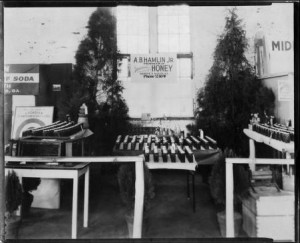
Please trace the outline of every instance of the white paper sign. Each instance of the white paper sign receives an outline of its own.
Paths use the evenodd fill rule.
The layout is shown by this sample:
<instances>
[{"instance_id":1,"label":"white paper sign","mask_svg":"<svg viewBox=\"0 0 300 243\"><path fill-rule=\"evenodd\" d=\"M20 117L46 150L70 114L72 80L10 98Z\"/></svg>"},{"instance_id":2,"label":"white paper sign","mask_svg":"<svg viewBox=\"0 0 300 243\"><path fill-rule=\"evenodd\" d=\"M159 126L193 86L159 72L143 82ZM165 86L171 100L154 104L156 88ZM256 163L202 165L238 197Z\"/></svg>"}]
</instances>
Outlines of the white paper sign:
<instances>
[{"instance_id":1,"label":"white paper sign","mask_svg":"<svg viewBox=\"0 0 300 243\"><path fill-rule=\"evenodd\" d=\"M294 95L293 84L287 80L278 80L278 100L281 101L289 101L293 100Z\"/></svg>"},{"instance_id":2,"label":"white paper sign","mask_svg":"<svg viewBox=\"0 0 300 243\"><path fill-rule=\"evenodd\" d=\"M27 130L28 129L35 128L47 125L50 125L53 121L53 115L54 107L24 107L18 106L15 110L12 123L12 139L17 139L21 137L23 131Z\"/></svg>"},{"instance_id":3,"label":"white paper sign","mask_svg":"<svg viewBox=\"0 0 300 243\"><path fill-rule=\"evenodd\" d=\"M148 81L160 81L175 82L177 78L177 67L176 69L177 58L176 54L169 53L163 54L135 54L131 55L131 80L135 82Z\"/></svg>"}]
</instances>

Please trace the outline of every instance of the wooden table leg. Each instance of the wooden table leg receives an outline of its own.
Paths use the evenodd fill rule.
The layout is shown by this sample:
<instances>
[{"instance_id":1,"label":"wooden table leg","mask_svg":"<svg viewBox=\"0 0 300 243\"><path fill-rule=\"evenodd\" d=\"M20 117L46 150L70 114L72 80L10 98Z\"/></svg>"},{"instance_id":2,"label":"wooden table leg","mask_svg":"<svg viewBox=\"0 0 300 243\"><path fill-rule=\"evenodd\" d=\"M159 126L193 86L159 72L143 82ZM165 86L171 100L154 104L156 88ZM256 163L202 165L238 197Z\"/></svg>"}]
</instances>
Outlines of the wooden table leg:
<instances>
[{"instance_id":1,"label":"wooden table leg","mask_svg":"<svg viewBox=\"0 0 300 243\"><path fill-rule=\"evenodd\" d=\"M144 170L143 166L144 166L142 161L136 161L135 164L136 181L135 182L135 199L134 212L133 233L133 238L141 238L142 236L142 223L143 219L144 199Z\"/></svg>"},{"instance_id":2,"label":"wooden table leg","mask_svg":"<svg viewBox=\"0 0 300 243\"><path fill-rule=\"evenodd\" d=\"M73 178L73 194L72 211L72 234L71 232L72 239L76 239L77 237L77 222L78 204L78 172L75 178Z\"/></svg>"},{"instance_id":3,"label":"wooden table leg","mask_svg":"<svg viewBox=\"0 0 300 243\"><path fill-rule=\"evenodd\" d=\"M250 138L249 141L249 149L250 153L249 158L253 160L255 159L255 153L256 155L255 148L255 142L254 140ZM250 163L249 166L251 170L251 171L255 171L256 168L254 163Z\"/></svg>"},{"instance_id":4,"label":"wooden table leg","mask_svg":"<svg viewBox=\"0 0 300 243\"><path fill-rule=\"evenodd\" d=\"M285 152L285 154L284 158L289 159L291 159L291 154L289 152ZM287 174L290 175L291 173L291 168L290 170L291 166L292 165L287 165Z\"/></svg>"},{"instance_id":5,"label":"wooden table leg","mask_svg":"<svg viewBox=\"0 0 300 243\"><path fill-rule=\"evenodd\" d=\"M84 140L81 140L81 156L84 156Z\"/></svg>"},{"instance_id":6,"label":"wooden table leg","mask_svg":"<svg viewBox=\"0 0 300 243\"><path fill-rule=\"evenodd\" d=\"M72 157L73 154L72 149L72 142L66 142L65 144L65 148L66 152L65 150L65 155L68 157Z\"/></svg>"},{"instance_id":7,"label":"wooden table leg","mask_svg":"<svg viewBox=\"0 0 300 243\"><path fill-rule=\"evenodd\" d=\"M190 188L189 177L189 173L187 170L186 174L187 182L186 180L187 186L187 198L189 201L190 197Z\"/></svg>"},{"instance_id":8,"label":"wooden table leg","mask_svg":"<svg viewBox=\"0 0 300 243\"><path fill-rule=\"evenodd\" d=\"M195 191L195 174L196 173L192 172L192 183L193 189L192 187L193 191L193 212L197 211L196 210L196 200L195 196L196 198Z\"/></svg>"},{"instance_id":9,"label":"wooden table leg","mask_svg":"<svg viewBox=\"0 0 300 243\"><path fill-rule=\"evenodd\" d=\"M234 187L233 189L234 184L233 179L233 164L228 162L226 162L226 237L234 237L234 212L233 197Z\"/></svg>"},{"instance_id":10,"label":"wooden table leg","mask_svg":"<svg viewBox=\"0 0 300 243\"><path fill-rule=\"evenodd\" d=\"M84 195L84 220L83 225L84 227L88 227L88 218L89 202L89 172L90 174L89 170L89 166L85 174L85 178Z\"/></svg>"}]
</instances>

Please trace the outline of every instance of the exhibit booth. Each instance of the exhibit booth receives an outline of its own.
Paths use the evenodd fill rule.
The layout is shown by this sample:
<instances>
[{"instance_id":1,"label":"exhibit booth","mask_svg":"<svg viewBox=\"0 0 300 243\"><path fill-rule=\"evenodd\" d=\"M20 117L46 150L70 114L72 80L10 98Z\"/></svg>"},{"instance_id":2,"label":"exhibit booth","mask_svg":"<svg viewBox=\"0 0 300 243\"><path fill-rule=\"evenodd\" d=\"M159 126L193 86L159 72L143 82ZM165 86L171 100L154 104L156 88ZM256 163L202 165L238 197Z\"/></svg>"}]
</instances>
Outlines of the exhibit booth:
<instances>
[{"instance_id":1,"label":"exhibit booth","mask_svg":"<svg viewBox=\"0 0 300 243\"><path fill-rule=\"evenodd\" d=\"M234 213L235 194L234 169L235 164L243 164L253 175L248 199L241 199L243 237L270 237L278 241L295 240L294 157L295 153L294 80L294 35L283 29L251 32L253 42L249 43L254 49L254 64L258 78L264 85L272 90L275 96L274 114L265 114L269 116L263 123L257 115L249 114L249 127L244 127L241 135L249 141L249 158L225 158L225 151L220 150L218 142L200 127L196 127L196 115L201 108L197 106L198 91L203 87L212 62L212 57L220 27L224 22L223 16L217 16L216 8L212 10L217 21L210 26L205 26L208 16L204 14L207 9L185 6L173 6L170 11L167 6L149 7L139 7L121 6L110 10L116 20L120 67L118 78L124 88L122 95L128 106L128 120L131 127L114 139L110 156L97 156L89 151L86 145L97 131L90 130L87 105L82 100L78 113L78 120L72 121L62 110L61 103L67 89L72 89L73 64L69 63L37 64L6 64L4 74L5 116L5 174L16 171L21 183L27 178L42 178L36 190L32 191L33 199L31 208L60 209L61 195L61 180L68 179L72 181L71 186L72 208L68 211L72 216L70 223L70 238L78 239L78 221L80 217L78 212L82 209L83 228L82 232L94 222L89 222L89 211L90 187L98 189L98 185L90 183L92 165L108 164L113 167L117 164L133 164L134 174L127 173L126 178L132 179L131 198L133 212L132 231L128 230L130 238L143 238L143 219L145 212L148 177L150 172L163 171L179 171L184 173L184 196L187 200L185 206L190 204L193 213L197 213L196 186L196 175L201 173L201 189L209 187L208 179L204 184L202 169L206 166L211 168L224 159L220 185L225 192L223 206L227 208L223 215L224 229L220 229L220 235L224 237L238 236L240 232L235 232ZM273 165L281 166L285 171L282 189L275 183L265 187L255 186L256 180L274 180L271 169ZM260 144L279 154L281 158L257 158L257 148ZM107 96L101 96L102 86L100 72L94 101L100 106ZM92 121L99 126L101 116ZM83 203L79 204L81 190ZM260 169L262 165L267 165L268 169ZM198 26L203 23L204 30ZM162 173L162 178L169 173Z\"/></svg>"}]
</instances>

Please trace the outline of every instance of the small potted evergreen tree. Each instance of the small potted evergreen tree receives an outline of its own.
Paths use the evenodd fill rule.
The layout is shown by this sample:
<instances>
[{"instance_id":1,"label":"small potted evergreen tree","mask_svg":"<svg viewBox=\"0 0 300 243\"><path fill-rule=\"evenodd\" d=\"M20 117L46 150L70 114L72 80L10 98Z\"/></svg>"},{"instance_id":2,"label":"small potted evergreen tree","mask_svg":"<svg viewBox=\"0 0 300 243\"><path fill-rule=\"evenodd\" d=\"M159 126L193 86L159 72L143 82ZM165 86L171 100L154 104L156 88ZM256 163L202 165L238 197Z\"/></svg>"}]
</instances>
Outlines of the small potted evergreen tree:
<instances>
[{"instance_id":1,"label":"small potted evergreen tree","mask_svg":"<svg viewBox=\"0 0 300 243\"><path fill-rule=\"evenodd\" d=\"M233 150L226 148L223 153L220 159L213 166L211 175L209 179L209 184L212 197L217 207L217 217L222 237L226 237L226 220L225 216L226 190L226 165L225 158L230 158L237 157ZM239 233L242 221L241 210L240 206L241 204L241 198L247 197L251 182L250 177L251 175L249 170L242 165L235 165L233 169L234 179L234 202L235 210L234 214L235 226L235 231L236 237Z\"/></svg>"},{"instance_id":2,"label":"small potted evergreen tree","mask_svg":"<svg viewBox=\"0 0 300 243\"><path fill-rule=\"evenodd\" d=\"M21 220L21 216L16 216L16 211L21 204L22 202L22 197L23 193L22 186L20 183L19 179L15 172L16 171L9 171L8 174L5 179L5 203L6 207L5 216L5 238L10 239L16 239L18 236L18 230Z\"/></svg>"},{"instance_id":3,"label":"small potted evergreen tree","mask_svg":"<svg viewBox=\"0 0 300 243\"><path fill-rule=\"evenodd\" d=\"M118 181L120 192L121 200L126 206L126 211L125 218L127 225L129 233L129 238L132 238L133 230L134 209L135 201L135 165L131 163L132 164L124 164L120 166L118 173ZM144 181L145 185L144 198L144 212L150 209L150 201L155 197L154 187L153 183L152 176L148 168L144 164ZM144 219L146 218L144 214Z\"/></svg>"},{"instance_id":4,"label":"small potted evergreen tree","mask_svg":"<svg viewBox=\"0 0 300 243\"><path fill-rule=\"evenodd\" d=\"M274 114L275 99L275 95L271 89L265 86L261 80L256 76L255 70L251 63L247 58L248 48L249 45L243 25L242 19L238 17L236 9L230 9L225 19L225 25L223 33L219 35L213 57L214 61L208 73L204 87L199 90L197 98L198 108L196 116L197 127L202 129L217 141L220 148L224 148L229 147L244 157L248 156L249 152L249 140L244 134L242 130L248 126L251 113L258 113L260 117L265 113L270 114Z\"/></svg>"}]
</instances>

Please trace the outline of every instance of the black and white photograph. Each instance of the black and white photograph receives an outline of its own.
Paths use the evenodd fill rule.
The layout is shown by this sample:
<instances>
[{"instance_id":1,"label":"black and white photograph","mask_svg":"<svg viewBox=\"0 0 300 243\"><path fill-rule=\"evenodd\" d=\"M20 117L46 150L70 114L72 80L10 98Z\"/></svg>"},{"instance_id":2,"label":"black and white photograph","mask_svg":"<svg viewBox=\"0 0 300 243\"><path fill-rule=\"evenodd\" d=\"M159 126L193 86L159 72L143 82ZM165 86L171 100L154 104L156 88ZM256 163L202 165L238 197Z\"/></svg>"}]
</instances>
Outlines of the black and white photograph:
<instances>
[{"instance_id":1,"label":"black and white photograph","mask_svg":"<svg viewBox=\"0 0 300 243\"><path fill-rule=\"evenodd\" d=\"M263 239L267 242L297 242L299 238L299 195L296 181L297 129L298 119L295 115L298 70L294 71L299 43L295 41L295 3L286 1L260 4L215 5L168 2L152 4L126 3L78 5L49 3L45 4L16 4L2 3L1 124L1 212L0 243L8 239L23 240L73 240L137 239L154 241L161 239L214 239L239 238L247 241Z\"/></svg>"}]
</instances>

